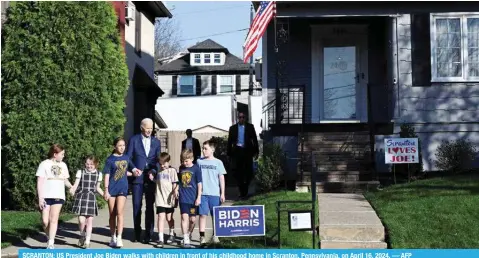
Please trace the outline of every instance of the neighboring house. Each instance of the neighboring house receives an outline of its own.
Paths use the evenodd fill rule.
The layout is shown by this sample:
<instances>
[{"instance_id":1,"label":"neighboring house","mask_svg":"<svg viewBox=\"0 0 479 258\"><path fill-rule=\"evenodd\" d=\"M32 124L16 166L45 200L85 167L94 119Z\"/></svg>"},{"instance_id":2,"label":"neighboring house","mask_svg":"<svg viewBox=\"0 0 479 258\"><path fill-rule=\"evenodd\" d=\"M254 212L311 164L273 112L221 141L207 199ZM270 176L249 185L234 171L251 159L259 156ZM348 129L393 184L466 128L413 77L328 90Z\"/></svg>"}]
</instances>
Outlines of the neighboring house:
<instances>
[{"instance_id":1,"label":"neighboring house","mask_svg":"<svg viewBox=\"0 0 479 258\"><path fill-rule=\"evenodd\" d=\"M164 93L154 80L154 48L155 35L154 31L156 18L172 18L172 15L161 1L122 1L120 2L112 2L119 18L118 25L125 49L127 63L129 71L130 85L126 99L126 104L125 113L127 120L125 127L125 136L128 140L132 135L140 132L140 123L142 119L147 117L152 119L156 122L154 126L167 127L159 121L155 115L155 107L157 99Z\"/></svg>"},{"instance_id":2,"label":"neighboring house","mask_svg":"<svg viewBox=\"0 0 479 258\"><path fill-rule=\"evenodd\" d=\"M466 139L479 146L479 12L471 13L471 4L466 2L361 2L344 4L339 2L278 2L276 28L272 21L262 39L262 77L264 111L263 130L268 130L264 138L280 143L290 159L300 158L304 160L297 171L294 162L290 163L289 180L296 181L296 186L309 186L311 171L311 153L317 164L319 185L325 190L345 190L346 186L358 187L376 182L379 172L390 172L390 167L384 163L384 138L398 135L401 124L410 124L414 127L420 138L425 171L435 170L434 162L436 149L443 140ZM275 42L280 50L275 52ZM282 108L284 113L276 115Z\"/></svg>"},{"instance_id":3,"label":"neighboring house","mask_svg":"<svg viewBox=\"0 0 479 258\"><path fill-rule=\"evenodd\" d=\"M1 24L3 25L4 21L5 23L6 17L6 13L8 8L10 4L9 1L1 1Z\"/></svg>"},{"instance_id":4,"label":"neighboring house","mask_svg":"<svg viewBox=\"0 0 479 258\"><path fill-rule=\"evenodd\" d=\"M168 130L185 130L210 125L227 131L231 125L236 122L236 109L252 114L256 113L258 118L256 125L260 131L261 106L251 111L250 103L255 99L261 99L261 86L256 83L253 76L253 82L250 86L250 64L244 64L242 60L229 52L227 48L208 38L187 49L188 53L180 53L174 57L163 60L163 64L158 63L155 71L159 87L166 92L159 101L156 109L165 120L168 125Z\"/></svg>"}]
</instances>

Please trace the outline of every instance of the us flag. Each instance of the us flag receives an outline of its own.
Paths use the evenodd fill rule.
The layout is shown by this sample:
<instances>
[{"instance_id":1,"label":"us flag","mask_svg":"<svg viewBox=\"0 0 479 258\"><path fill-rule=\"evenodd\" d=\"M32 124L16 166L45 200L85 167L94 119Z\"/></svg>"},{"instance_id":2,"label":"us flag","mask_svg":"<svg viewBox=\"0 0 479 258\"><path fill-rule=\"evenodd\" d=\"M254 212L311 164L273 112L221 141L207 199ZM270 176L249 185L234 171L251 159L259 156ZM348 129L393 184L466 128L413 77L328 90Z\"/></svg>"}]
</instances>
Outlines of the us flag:
<instances>
[{"instance_id":1,"label":"us flag","mask_svg":"<svg viewBox=\"0 0 479 258\"><path fill-rule=\"evenodd\" d=\"M253 54L257 47L258 43L260 39L264 33L270 21L275 17L276 13L276 1L261 1L258 9L252 22L245 42L243 46L243 59L245 64L247 61Z\"/></svg>"}]
</instances>

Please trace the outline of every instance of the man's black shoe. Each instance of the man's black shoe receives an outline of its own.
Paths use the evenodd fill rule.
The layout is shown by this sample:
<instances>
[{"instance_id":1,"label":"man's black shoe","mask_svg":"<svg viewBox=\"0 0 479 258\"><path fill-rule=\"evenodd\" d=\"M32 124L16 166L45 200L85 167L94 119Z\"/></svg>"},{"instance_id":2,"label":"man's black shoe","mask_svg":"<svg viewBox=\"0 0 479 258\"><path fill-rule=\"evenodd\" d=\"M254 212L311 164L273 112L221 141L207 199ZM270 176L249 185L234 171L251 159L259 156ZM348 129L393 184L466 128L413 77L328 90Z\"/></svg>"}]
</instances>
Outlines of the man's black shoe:
<instances>
[{"instance_id":1,"label":"man's black shoe","mask_svg":"<svg viewBox=\"0 0 479 258\"><path fill-rule=\"evenodd\" d=\"M151 238L148 236L144 238L143 241L144 244L149 244L151 242Z\"/></svg>"}]
</instances>

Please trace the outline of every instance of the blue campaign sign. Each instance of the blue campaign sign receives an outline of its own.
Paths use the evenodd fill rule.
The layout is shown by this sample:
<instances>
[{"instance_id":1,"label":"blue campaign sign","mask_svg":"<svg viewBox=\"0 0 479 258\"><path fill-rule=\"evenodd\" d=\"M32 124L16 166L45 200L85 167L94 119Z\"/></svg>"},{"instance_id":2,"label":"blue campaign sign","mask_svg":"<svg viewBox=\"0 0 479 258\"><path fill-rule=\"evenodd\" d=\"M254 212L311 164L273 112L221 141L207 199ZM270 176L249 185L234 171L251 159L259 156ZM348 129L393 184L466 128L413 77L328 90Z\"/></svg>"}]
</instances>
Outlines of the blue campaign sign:
<instances>
[{"instance_id":1,"label":"blue campaign sign","mask_svg":"<svg viewBox=\"0 0 479 258\"><path fill-rule=\"evenodd\" d=\"M214 207L214 232L217 237L225 237L248 236L265 236L265 222L264 205L246 205L244 206L220 206Z\"/></svg>"}]
</instances>

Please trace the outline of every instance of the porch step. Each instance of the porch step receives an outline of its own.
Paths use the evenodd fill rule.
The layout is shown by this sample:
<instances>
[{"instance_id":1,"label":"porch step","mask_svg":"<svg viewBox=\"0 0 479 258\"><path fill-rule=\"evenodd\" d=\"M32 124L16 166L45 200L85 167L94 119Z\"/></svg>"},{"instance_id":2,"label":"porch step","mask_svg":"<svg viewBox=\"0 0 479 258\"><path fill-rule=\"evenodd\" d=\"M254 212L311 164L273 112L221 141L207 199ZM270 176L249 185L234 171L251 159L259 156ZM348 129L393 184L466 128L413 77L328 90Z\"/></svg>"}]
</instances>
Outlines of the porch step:
<instances>
[{"instance_id":1,"label":"porch step","mask_svg":"<svg viewBox=\"0 0 479 258\"><path fill-rule=\"evenodd\" d=\"M316 178L317 182L343 182L360 181L364 181L372 179L372 174L368 171L329 171L327 172L316 172ZM297 180L303 182L312 182L312 172L304 171L301 179L301 174L297 174Z\"/></svg>"},{"instance_id":2,"label":"porch step","mask_svg":"<svg viewBox=\"0 0 479 258\"><path fill-rule=\"evenodd\" d=\"M338 182L316 182L316 189L318 193L360 193L374 189L375 189L380 185L379 181L375 181L371 180L372 181L360 181ZM297 191L304 192L311 192L311 188L312 182L298 181L297 180L296 185L298 187Z\"/></svg>"},{"instance_id":3,"label":"porch step","mask_svg":"<svg viewBox=\"0 0 479 258\"><path fill-rule=\"evenodd\" d=\"M320 242L320 248L323 249L387 249L387 243L380 241L331 241L325 240Z\"/></svg>"}]
</instances>

